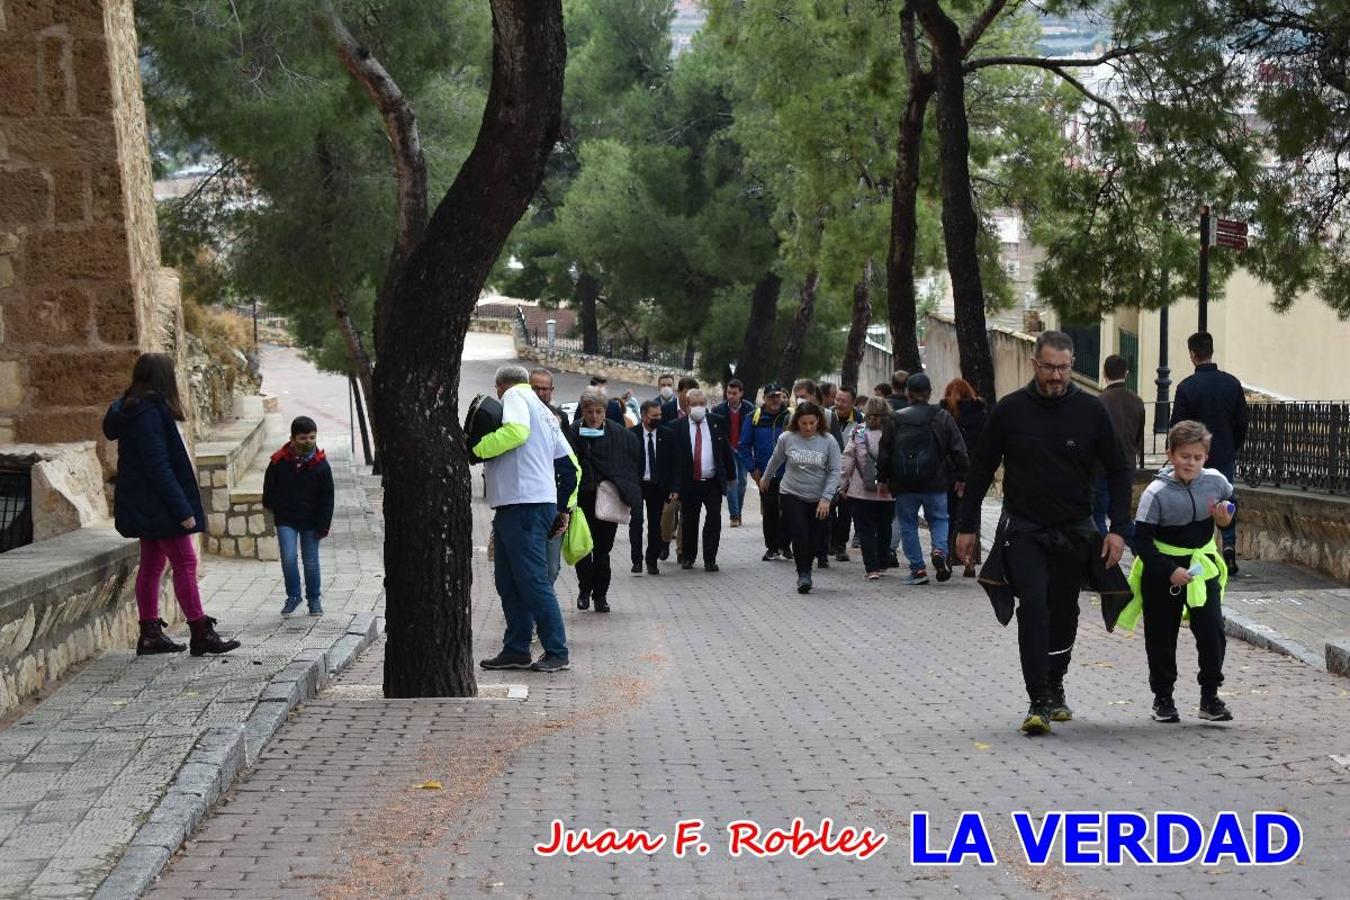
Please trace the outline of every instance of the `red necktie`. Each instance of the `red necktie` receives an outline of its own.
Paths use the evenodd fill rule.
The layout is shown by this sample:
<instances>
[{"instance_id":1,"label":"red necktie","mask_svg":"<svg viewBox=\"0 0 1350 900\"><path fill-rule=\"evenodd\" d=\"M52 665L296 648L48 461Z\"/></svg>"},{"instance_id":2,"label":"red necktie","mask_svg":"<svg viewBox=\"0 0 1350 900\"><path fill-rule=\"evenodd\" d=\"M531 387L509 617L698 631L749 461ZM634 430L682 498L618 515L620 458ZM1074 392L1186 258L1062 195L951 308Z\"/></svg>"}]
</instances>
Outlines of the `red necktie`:
<instances>
[{"instance_id":1,"label":"red necktie","mask_svg":"<svg viewBox=\"0 0 1350 900\"><path fill-rule=\"evenodd\" d=\"M693 474L695 482L701 480L702 466L702 432L700 424L694 422L693 426L696 432L693 454Z\"/></svg>"}]
</instances>

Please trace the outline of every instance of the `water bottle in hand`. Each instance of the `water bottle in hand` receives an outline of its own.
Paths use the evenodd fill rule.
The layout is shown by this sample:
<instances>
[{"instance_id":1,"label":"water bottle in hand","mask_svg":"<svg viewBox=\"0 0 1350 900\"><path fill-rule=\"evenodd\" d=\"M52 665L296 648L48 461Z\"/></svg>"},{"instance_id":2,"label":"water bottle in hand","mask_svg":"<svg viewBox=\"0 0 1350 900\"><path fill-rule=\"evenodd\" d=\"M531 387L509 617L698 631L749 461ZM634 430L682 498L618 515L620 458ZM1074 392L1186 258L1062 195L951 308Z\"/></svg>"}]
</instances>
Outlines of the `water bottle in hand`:
<instances>
[{"instance_id":1,"label":"water bottle in hand","mask_svg":"<svg viewBox=\"0 0 1350 900\"><path fill-rule=\"evenodd\" d=\"M1196 562L1187 570L1187 574L1194 578L1198 578L1202 576L1203 572L1203 567L1201 563Z\"/></svg>"}]
</instances>

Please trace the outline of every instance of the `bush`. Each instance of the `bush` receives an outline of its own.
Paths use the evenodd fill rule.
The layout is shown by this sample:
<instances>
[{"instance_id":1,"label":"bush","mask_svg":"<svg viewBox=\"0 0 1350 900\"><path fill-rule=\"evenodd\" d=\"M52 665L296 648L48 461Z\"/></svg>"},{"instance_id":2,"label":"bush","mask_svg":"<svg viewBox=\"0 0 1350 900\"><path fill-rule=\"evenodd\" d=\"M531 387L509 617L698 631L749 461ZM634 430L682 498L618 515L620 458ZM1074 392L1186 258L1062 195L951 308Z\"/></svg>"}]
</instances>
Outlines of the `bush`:
<instances>
[{"instance_id":1,"label":"bush","mask_svg":"<svg viewBox=\"0 0 1350 900\"><path fill-rule=\"evenodd\" d=\"M253 349L251 321L233 312L205 307L190 297L185 297L182 302L184 321L186 329L201 341L210 357L217 362L235 369L244 366L243 358Z\"/></svg>"}]
</instances>

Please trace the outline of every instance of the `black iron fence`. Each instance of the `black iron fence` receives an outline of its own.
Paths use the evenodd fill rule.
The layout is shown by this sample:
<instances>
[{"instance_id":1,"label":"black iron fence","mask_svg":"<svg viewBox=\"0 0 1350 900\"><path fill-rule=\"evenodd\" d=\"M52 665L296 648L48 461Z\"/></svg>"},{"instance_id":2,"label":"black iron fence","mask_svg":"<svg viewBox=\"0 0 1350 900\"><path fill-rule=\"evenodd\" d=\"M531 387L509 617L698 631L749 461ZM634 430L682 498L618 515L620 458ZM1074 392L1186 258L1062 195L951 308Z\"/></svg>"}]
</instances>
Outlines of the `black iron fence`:
<instances>
[{"instance_id":1,"label":"black iron fence","mask_svg":"<svg viewBox=\"0 0 1350 900\"><path fill-rule=\"evenodd\" d=\"M0 470L0 553L32 543L33 533L31 502L31 469L16 470Z\"/></svg>"},{"instance_id":2,"label":"black iron fence","mask_svg":"<svg viewBox=\"0 0 1350 900\"><path fill-rule=\"evenodd\" d=\"M1344 495L1350 493L1350 402L1327 403L1274 402L1252 404L1249 408L1249 427L1245 443L1238 454L1237 477L1252 487L1267 486L1299 489Z\"/></svg>"}]
</instances>

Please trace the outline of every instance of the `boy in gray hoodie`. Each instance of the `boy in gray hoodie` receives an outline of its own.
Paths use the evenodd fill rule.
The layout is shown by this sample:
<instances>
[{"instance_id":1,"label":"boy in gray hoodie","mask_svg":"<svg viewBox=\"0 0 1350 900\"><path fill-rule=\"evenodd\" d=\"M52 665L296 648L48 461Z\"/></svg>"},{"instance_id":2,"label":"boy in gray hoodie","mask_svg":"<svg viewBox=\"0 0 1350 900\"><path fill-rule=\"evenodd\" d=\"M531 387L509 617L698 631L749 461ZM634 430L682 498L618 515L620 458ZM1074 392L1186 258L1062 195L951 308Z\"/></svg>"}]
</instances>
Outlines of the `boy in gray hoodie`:
<instances>
[{"instance_id":1,"label":"boy in gray hoodie","mask_svg":"<svg viewBox=\"0 0 1350 900\"><path fill-rule=\"evenodd\" d=\"M1152 717L1158 722L1176 722L1180 720L1172 695L1177 675L1176 648L1180 622L1188 618L1199 656L1200 718L1212 721L1229 721L1233 716L1217 693L1223 682L1222 665L1226 646L1221 604L1229 572L1215 538L1215 528L1230 525L1235 514L1233 486L1221 472L1204 467L1212 436L1204 425L1190 420L1174 424L1168 434L1168 464L1158 473L1142 494L1136 517L1136 558L1129 578L1136 597L1118 621L1131 628L1141 611L1146 621L1145 642L1154 699Z\"/></svg>"}]
</instances>

